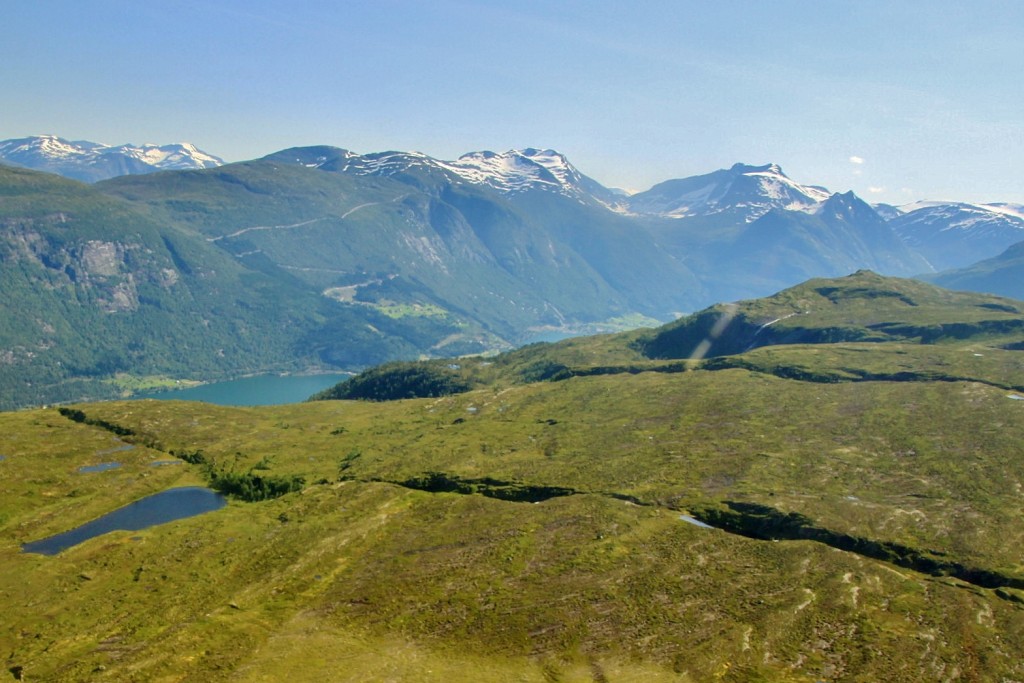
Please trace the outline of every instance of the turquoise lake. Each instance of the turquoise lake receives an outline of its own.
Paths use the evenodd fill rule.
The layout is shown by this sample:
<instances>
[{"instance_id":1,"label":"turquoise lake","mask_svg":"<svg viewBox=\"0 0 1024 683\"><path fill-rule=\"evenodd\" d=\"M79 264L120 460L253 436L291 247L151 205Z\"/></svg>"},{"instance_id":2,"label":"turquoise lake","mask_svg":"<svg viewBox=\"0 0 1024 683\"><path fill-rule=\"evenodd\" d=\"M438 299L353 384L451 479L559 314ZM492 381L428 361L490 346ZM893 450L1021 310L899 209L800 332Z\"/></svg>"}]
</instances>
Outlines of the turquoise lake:
<instances>
[{"instance_id":1,"label":"turquoise lake","mask_svg":"<svg viewBox=\"0 0 1024 683\"><path fill-rule=\"evenodd\" d=\"M148 398L166 400L200 401L219 405L234 406L247 406L276 405L303 402L311 396L348 378L346 374L324 374L320 375L267 375L243 378L224 382L216 382L186 389L155 392L144 392L137 394L132 398L141 399Z\"/></svg>"}]
</instances>

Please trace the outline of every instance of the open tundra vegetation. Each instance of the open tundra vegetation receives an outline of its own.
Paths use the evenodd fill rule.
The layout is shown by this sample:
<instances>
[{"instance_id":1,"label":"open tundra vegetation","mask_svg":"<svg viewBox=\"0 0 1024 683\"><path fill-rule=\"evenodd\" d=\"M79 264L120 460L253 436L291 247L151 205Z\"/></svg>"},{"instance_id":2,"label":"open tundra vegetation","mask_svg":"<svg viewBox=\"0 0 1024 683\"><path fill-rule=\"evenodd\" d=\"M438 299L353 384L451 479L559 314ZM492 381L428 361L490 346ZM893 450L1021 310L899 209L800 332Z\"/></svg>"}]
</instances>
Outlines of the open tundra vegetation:
<instances>
[{"instance_id":1,"label":"open tundra vegetation","mask_svg":"<svg viewBox=\"0 0 1024 683\"><path fill-rule=\"evenodd\" d=\"M494 357L392 364L369 370L307 403L276 407L232 408L171 401L106 402L0 413L0 651L14 679L58 681L794 681L1024 681L1024 303L861 272L847 278L814 280L767 298L711 307L662 328L533 345ZM112 531L51 555L24 552L21 545L59 534L158 491L204 485L229 496L225 508L137 531Z\"/></svg>"}]
</instances>

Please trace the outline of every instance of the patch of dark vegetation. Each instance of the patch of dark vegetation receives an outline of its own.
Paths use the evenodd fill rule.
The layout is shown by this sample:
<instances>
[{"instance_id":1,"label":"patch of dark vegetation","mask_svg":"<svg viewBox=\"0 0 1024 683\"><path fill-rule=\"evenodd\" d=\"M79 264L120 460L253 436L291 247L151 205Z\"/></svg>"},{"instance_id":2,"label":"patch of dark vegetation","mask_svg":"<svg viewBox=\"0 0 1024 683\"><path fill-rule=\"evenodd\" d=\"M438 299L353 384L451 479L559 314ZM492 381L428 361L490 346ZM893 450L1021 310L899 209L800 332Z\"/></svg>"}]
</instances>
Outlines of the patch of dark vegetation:
<instances>
[{"instance_id":1,"label":"patch of dark vegetation","mask_svg":"<svg viewBox=\"0 0 1024 683\"><path fill-rule=\"evenodd\" d=\"M256 502L277 498L291 492L301 490L305 485L305 478L297 475L287 476L278 476L256 473L269 470L272 461L269 457L265 457L250 468L249 472L241 473L217 469L213 460L200 449L176 451L172 449L169 454L189 464L200 466L211 488L227 496L248 502ZM343 459L343 469L347 469L355 459L359 458L359 453L354 451Z\"/></svg>"},{"instance_id":2,"label":"patch of dark vegetation","mask_svg":"<svg viewBox=\"0 0 1024 683\"><path fill-rule=\"evenodd\" d=\"M170 240L168 236L161 236L162 241L176 269L188 276L193 275L193 270L186 260L180 254L178 249L174 243Z\"/></svg>"},{"instance_id":3,"label":"patch of dark vegetation","mask_svg":"<svg viewBox=\"0 0 1024 683\"><path fill-rule=\"evenodd\" d=\"M338 470L340 475L353 467L355 463L362 455L360 451L353 449L340 460Z\"/></svg>"},{"instance_id":4,"label":"patch of dark vegetation","mask_svg":"<svg viewBox=\"0 0 1024 683\"><path fill-rule=\"evenodd\" d=\"M554 363L541 363L530 367L545 366L544 372L535 372L528 369L520 373L520 379L526 383L547 381L552 382L564 381L571 378L628 374L634 375L646 372L656 372L669 374L685 372L688 368L686 362L679 363L645 364L636 364L572 367Z\"/></svg>"},{"instance_id":5,"label":"patch of dark vegetation","mask_svg":"<svg viewBox=\"0 0 1024 683\"><path fill-rule=\"evenodd\" d=\"M1019 342L1015 342L1004 345L1001 348L1004 350L1024 350L1024 341Z\"/></svg>"},{"instance_id":6,"label":"patch of dark vegetation","mask_svg":"<svg viewBox=\"0 0 1024 683\"><path fill-rule=\"evenodd\" d=\"M719 322L732 314L719 307L714 307L688 316L636 339L630 346L648 358L655 359L683 359L693 357L695 349L705 345L709 346L706 354L723 355L743 352L749 345L749 340L755 332L757 326L751 326L744 320L732 320L728 327L728 334L724 334Z\"/></svg>"},{"instance_id":7,"label":"patch of dark vegetation","mask_svg":"<svg viewBox=\"0 0 1024 683\"><path fill-rule=\"evenodd\" d=\"M58 410L60 414L75 422L82 423L101 428L111 432L119 436L131 436L136 435L134 431L128 428L100 419L87 417L83 411L76 409L61 407Z\"/></svg>"},{"instance_id":8,"label":"patch of dark vegetation","mask_svg":"<svg viewBox=\"0 0 1024 683\"><path fill-rule=\"evenodd\" d=\"M572 369L573 376L594 376L628 374L637 374L645 372L656 372L669 374L685 372L688 368L685 362L680 363L658 364L645 365L641 364L634 364L610 366L595 366Z\"/></svg>"},{"instance_id":9,"label":"patch of dark vegetation","mask_svg":"<svg viewBox=\"0 0 1024 683\"><path fill-rule=\"evenodd\" d=\"M991 310L1018 314L1022 312L1017 308L1011 305L1007 304L994 303L988 302L990 303L984 303L978 304L979 307Z\"/></svg>"},{"instance_id":10,"label":"patch of dark vegetation","mask_svg":"<svg viewBox=\"0 0 1024 683\"><path fill-rule=\"evenodd\" d=\"M1021 604L1024 604L1024 597L1018 593L1009 591L1003 588L998 588L995 592L997 596L1005 600Z\"/></svg>"},{"instance_id":11,"label":"patch of dark vegetation","mask_svg":"<svg viewBox=\"0 0 1024 683\"><path fill-rule=\"evenodd\" d=\"M223 472L214 472L210 478L209 484L211 488L223 494L248 502L257 502L277 498L292 492L301 490L305 484L305 479L300 476L273 476L257 474L251 471L247 473Z\"/></svg>"},{"instance_id":12,"label":"patch of dark vegetation","mask_svg":"<svg viewBox=\"0 0 1024 683\"><path fill-rule=\"evenodd\" d=\"M414 398L433 398L467 392L473 388L473 384L446 365L414 362L392 362L365 371L314 396L311 400L350 400L387 401Z\"/></svg>"},{"instance_id":13,"label":"patch of dark vegetation","mask_svg":"<svg viewBox=\"0 0 1024 683\"><path fill-rule=\"evenodd\" d=\"M85 413L80 410L62 407L58 408L58 412L62 415L75 422L83 423L87 420Z\"/></svg>"},{"instance_id":14,"label":"patch of dark vegetation","mask_svg":"<svg viewBox=\"0 0 1024 683\"><path fill-rule=\"evenodd\" d=\"M429 472L421 476L399 481L375 480L390 483L417 490L438 493L456 493L466 495L477 494L506 501L535 503L579 493L575 489L551 486L538 486L505 481L491 478L465 479L452 475L436 472Z\"/></svg>"},{"instance_id":15,"label":"patch of dark vegetation","mask_svg":"<svg viewBox=\"0 0 1024 683\"><path fill-rule=\"evenodd\" d=\"M1024 319L1007 319L1003 320L989 320L974 322L942 323L930 325L916 325L893 322L872 324L869 328L897 338L919 339L921 344L932 344L948 340L958 340L1014 334L1024 331Z\"/></svg>"},{"instance_id":16,"label":"patch of dark vegetation","mask_svg":"<svg viewBox=\"0 0 1024 683\"><path fill-rule=\"evenodd\" d=\"M845 377L836 373L821 372L793 366L767 366L758 364L741 357L724 357L709 359L701 364L700 369L711 371L734 369L741 369L753 372L761 372L769 374L785 379L790 379L807 382L822 383L836 383L844 381L852 381L851 377Z\"/></svg>"},{"instance_id":17,"label":"patch of dark vegetation","mask_svg":"<svg viewBox=\"0 0 1024 683\"><path fill-rule=\"evenodd\" d=\"M851 381L880 381L903 382L972 382L1009 390L1024 390L1020 385L992 381L987 379L973 377L950 375L938 372L913 372L905 371L893 373L877 373L858 368L843 368L843 371L855 376Z\"/></svg>"},{"instance_id":18,"label":"patch of dark vegetation","mask_svg":"<svg viewBox=\"0 0 1024 683\"><path fill-rule=\"evenodd\" d=\"M820 287L813 290L822 296L834 302L856 298L865 299L895 299L909 306L918 306L914 300L902 292L874 287L848 287Z\"/></svg>"},{"instance_id":19,"label":"patch of dark vegetation","mask_svg":"<svg viewBox=\"0 0 1024 683\"><path fill-rule=\"evenodd\" d=\"M637 506L648 507L654 506L657 504L643 500L631 495L612 492L606 492L601 494L612 499L627 502Z\"/></svg>"},{"instance_id":20,"label":"patch of dark vegetation","mask_svg":"<svg viewBox=\"0 0 1024 683\"><path fill-rule=\"evenodd\" d=\"M861 368L842 367L833 372L811 370L797 366L760 364L741 357L723 357L706 360L700 365L700 369L712 371L734 369L740 369L768 374L784 379L816 383L862 382L871 381L898 382L973 382L1007 390L1017 390L1024 391L1024 387L977 377L950 375L938 372L925 372L903 371L891 373L872 372Z\"/></svg>"},{"instance_id":21,"label":"patch of dark vegetation","mask_svg":"<svg viewBox=\"0 0 1024 683\"><path fill-rule=\"evenodd\" d=\"M879 541L837 532L814 525L810 518L795 512L785 513L769 506L747 502L725 501L725 508L709 506L690 510L691 515L700 521L720 529L743 536L763 540L813 540L832 547L934 576L950 576L983 588L1024 588L1024 578L1006 575L995 571L968 566L948 559L939 551L916 549L899 543Z\"/></svg>"},{"instance_id":22,"label":"patch of dark vegetation","mask_svg":"<svg viewBox=\"0 0 1024 683\"><path fill-rule=\"evenodd\" d=\"M690 507L688 512L695 520L727 532L759 540L811 540L836 548L936 577L948 576L979 587L989 589L1024 589L1024 578L966 565L948 558L945 552L937 550L923 550L895 542L877 541L816 526L810 518L795 512L786 513L766 505L745 502L725 501L723 506ZM437 493L476 494L513 502L541 502L552 498L587 493L575 489L551 486L537 486L489 478L469 479L438 472L430 472L398 482L374 478L369 481L389 483L416 490ZM595 494L645 507L665 504L642 500L631 495L611 492L599 492ZM1006 590L996 590L999 597L1024 603L1024 597Z\"/></svg>"},{"instance_id":23,"label":"patch of dark vegetation","mask_svg":"<svg viewBox=\"0 0 1024 683\"><path fill-rule=\"evenodd\" d=\"M213 460L207 457L202 450L176 452L172 450L170 454L190 464L200 466L208 482L209 487L227 496L248 502L257 502L277 498L291 492L301 490L305 484L305 478L297 475L287 476L276 476L258 473L268 470L271 462L268 456L251 467L248 472L242 473L218 469Z\"/></svg>"},{"instance_id":24,"label":"patch of dark vegetation","mask_svg":"<svg viewBox=\"0 0 1024 683\"><path fill-rule=\"evenodd\" d=\"M560 381L575 376L576 372L567 366L556 362L544 360L529 365L518 372L522 382L529 383L547 381Z\"/></svg>"},{"instance_id":25,"label":"patch of dark vegetation","mask_svg":"<svg viewBox=\"0 0 1024 683\"><path fill-rule=\"evenodd\" d=\"M169 454L182 460L189 464L200 465L207 465L208 463L207 459L203 451L198 449L194 451L185 451L177 452L173 450L169 450Z\"/></svg>"}]
</instances>

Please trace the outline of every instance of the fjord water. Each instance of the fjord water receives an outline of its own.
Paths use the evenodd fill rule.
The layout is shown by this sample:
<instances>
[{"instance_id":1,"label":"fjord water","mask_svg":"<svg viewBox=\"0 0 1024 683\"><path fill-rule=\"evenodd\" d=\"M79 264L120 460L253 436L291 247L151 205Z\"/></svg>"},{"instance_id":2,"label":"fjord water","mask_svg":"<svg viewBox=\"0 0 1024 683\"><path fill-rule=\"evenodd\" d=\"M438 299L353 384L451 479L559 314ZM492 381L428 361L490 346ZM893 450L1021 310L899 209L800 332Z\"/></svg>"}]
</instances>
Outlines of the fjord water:
<instances>
[{"instance_id":1,"label":"fjord water","mask_svg":"<svg viewBox=\"0 0 1024 683\"><path fill-rule=\"evenodd\" d=\"M197 515L224 507L226 501L222 495L204 487L182 487L171 489L146 497L66 532L22 545L23 552L53 555L92 538L116 530L136 531L160 524Z\"/></svg>"},{"instance_id":2,"label":"fjord water","mask_svg":"<svg viewBox=\"0 0 1024 683\"><path fill-rule=\"evenodd\" d=\"M348 378L347 374L323 374L319 375L263 375L222 382L210 383L186 389L154 392L141 392L132 398L148 398L170 400L198 401L227 406L245 406L276 405L303 402L311 396Z\"/></svg>"}]
</instances>

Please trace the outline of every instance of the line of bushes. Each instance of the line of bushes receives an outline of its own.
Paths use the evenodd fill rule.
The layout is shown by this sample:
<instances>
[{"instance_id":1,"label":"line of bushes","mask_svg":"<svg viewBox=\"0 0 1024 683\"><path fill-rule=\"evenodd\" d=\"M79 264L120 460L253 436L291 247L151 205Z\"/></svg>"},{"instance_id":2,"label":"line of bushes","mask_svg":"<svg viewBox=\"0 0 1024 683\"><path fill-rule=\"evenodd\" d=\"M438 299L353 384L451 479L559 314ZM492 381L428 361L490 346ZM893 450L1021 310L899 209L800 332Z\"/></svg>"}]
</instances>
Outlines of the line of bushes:
<instances>
[{"instance_id":1,"label":"line of bushes","mask_svg":"<svg viewBox=\"0 0 1024 683\"><path fill-rule=\"evenodd\" d=\"M57 409L61 415L73 421L99 427L120 436L131 436L135 434L134 430L96 418L88 418L83 411L77 409L61 407Z\"/></svg>"},{"instance_id":2,"label":"line of bushes","mask_svg":"<svg viewBox=\"0 0 1024 683\"><path fill-rule=\"evenodd\" d=\"M691 514L698 520L717 528L751 538L766 540L814 540L841 550L890 563L934 576L950 576L984 588L1024 588L1024 578L1004 574L996 571L973 567L945 558L940 551L916 549L896 542L876 541L867 538L841 533L817 526L807 517L796 512L785 513L772 507L748 502L725 501L725 508L712 506L691 509Z\"/></svg>"},{"instance_id":3,"label":"line of bushes","mask_svg":"<svg viewBox=\"0 0 1024 683\"><path fill-rule=\"evenodd\" d=\"M454 370L440 363L392 362L365 371L314 396L312 400L350 399L376 401L387 401L414 398L433 398L466 392L473 388L472 382L461 376Z\"/></svg>"},{"instance_id":4,"label":"line of bushes","mask_svg":"<svg viewBox=\"0 0 1024 683\"><path fill-rule=\"evenodd\" d=\"M248 502L255 502L272 499L300 490L305 486L305 478L299 475L277 476L256 473L267 468L267 459L256 464L247 472L226 471L215 467L215 463L201 450L176 452L172 450L170 454L190 464L201 466L210 487L222 494Z\"/></svg>"}]
</instances>

